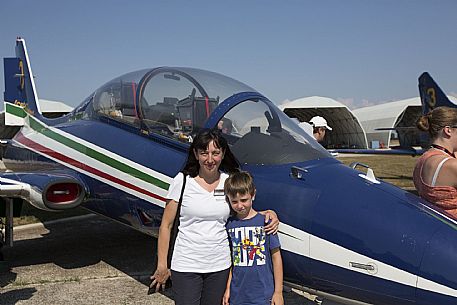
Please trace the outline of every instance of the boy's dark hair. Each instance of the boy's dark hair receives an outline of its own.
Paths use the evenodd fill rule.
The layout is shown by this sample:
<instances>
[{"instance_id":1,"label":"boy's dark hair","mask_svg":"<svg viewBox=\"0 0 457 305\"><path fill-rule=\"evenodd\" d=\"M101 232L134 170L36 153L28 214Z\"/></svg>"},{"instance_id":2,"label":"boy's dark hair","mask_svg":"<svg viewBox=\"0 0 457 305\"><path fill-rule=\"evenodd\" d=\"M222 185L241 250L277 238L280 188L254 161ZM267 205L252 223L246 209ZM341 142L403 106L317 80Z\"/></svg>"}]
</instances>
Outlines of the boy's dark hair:
<instances>
[{"instance_id":1,"label":"boy's dark hair","mask_svg":"<svg viewBox=\"0 0 457 305\"><path fill-rule=\"evenodd\" d=\"M252 196L255 194L255 187L252 176L248 172L242 171L235 173L231 174L226 180L224 186L225 195L230 197L234 197L238 194L242 195L249 194Z\"/></svg>"},{"instance_id":2,"label":"boy's dark hair","mask_svg":"<svg viewBox=\"0 0 457 305\"><path fill-rule=\"evenodd\" d=\"M224 157L220 165L220 170L226 173L231 173L239 171L239 164L235 157L230 150L230 149L226 140L222 135L220 131L216 129L202 129L196 136L193 141L189 149L188 153L188 157L185 165L182 171L183 173L192 177L197 177L199 170L199 163L195 156L194 151L201 150L206 150L210 142L213 141L216 148L221 149L224 154Z\"/></svg>"}]
</instances>

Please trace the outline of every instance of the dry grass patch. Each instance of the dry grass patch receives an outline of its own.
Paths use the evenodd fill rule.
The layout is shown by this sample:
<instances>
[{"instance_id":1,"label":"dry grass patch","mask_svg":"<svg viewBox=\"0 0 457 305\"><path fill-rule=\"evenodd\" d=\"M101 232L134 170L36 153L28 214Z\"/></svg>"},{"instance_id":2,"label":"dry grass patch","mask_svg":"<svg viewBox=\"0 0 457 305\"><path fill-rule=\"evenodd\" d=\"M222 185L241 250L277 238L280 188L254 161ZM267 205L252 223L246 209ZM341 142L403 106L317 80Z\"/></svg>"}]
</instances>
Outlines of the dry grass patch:
<instances>
[{"instance_id":1,"label":"dry grass patch","mask_svg":"<svg viewBox=\"0 0 457 305\"><path fill-rule=\"evenodd\" d=\"M373 170L376 177L390 183L407 190L413 190L414 187L412 175L414 166L418 158L419 157L387 155L373 155L369 156L362 155L355 157L340 157L337 159L347 165L353 162L359 162L370 166ZM358 170L364 171L366 170L358 166Z\"/></svg>"}]
</instances>

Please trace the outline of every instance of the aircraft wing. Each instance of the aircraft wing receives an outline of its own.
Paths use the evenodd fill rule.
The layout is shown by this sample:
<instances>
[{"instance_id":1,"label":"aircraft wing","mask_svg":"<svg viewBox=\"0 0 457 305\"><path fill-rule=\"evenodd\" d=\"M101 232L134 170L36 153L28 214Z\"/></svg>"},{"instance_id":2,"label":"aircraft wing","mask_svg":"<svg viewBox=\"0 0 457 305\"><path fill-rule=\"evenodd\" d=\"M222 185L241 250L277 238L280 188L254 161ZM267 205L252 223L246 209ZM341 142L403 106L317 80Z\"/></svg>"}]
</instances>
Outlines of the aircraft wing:
<instances>
[{"instance_id":1,"label":"aircraft wing","mask_svg":"<svg viewBox=\"0 0 457 305\"><path fill-rule=\"evenodd\" d=\"M373 130L380 131L389 131L391 130L396 131L400 130L405 131L413 130L417 130L417 128L413 126L409 126L405 127L384 127L376 128Z\"/></svg>"},{"instance_id":2,"label":"aircraft wing","mask_svg":"<svg viewBox=\"0 0 457 305\"><path fill-rule=\"evenodd\" d=\"M423 152L426 150L422 149L418 149L407 147L400 147L400 148L378 149L332 149L328 150L330 153L335 154L333 153L342 154L362 154L369 155L367 154L380 155L408 155L415 156L423 154Z\"/></svg>"}]
</instances>

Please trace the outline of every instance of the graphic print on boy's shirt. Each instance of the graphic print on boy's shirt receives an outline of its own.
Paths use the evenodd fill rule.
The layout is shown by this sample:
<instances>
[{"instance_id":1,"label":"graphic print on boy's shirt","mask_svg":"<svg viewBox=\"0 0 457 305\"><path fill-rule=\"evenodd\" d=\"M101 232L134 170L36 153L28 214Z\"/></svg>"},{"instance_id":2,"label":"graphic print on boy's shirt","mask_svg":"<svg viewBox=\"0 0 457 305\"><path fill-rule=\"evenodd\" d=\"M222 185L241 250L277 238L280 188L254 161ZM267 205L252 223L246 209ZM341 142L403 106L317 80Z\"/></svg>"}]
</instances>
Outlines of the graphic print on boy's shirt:
<instances>
[{"instance_id":1,"label":"graphic print on boy's shirt","mask_svg":"<svg viewBox=\"0 0 457 305\"><path fill-rule=\"evenodd\" d=\"M247 227L243 227L229 228L228 231L232 243L233 257L233 262L234 266L245 267L249 267L254 265L258 266L263 265L267 262L265 260L266 256L265 253L266 249L265 245L266 239L265 231L263 226L251 226Z\"/></svg>"}]
</instances>

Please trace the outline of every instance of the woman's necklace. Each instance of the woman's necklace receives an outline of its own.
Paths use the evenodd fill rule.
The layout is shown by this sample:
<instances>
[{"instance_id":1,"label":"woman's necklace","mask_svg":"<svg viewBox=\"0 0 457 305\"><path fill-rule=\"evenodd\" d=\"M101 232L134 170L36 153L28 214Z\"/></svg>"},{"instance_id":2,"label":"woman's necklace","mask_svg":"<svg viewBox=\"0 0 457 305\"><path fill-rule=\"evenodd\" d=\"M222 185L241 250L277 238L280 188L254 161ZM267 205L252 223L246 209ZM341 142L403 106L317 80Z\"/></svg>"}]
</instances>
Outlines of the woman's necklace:
<instances>
[{"instance_id":1,"label":"woman's necklace","mask_svg":"<svg viewBox=\"0 0 457 305\"><path fill-rule=\"evenodd\" d=\"M456 158L454 153L452 153L447 149L446 148L436 144L431 144L431 147L444 152L449 155L453 157L454 158Z\"/></svg>"}]
</instances>

